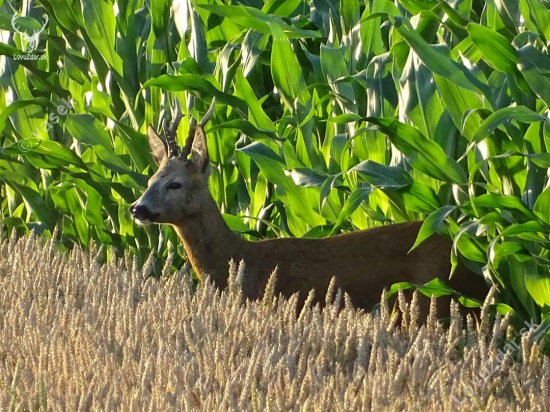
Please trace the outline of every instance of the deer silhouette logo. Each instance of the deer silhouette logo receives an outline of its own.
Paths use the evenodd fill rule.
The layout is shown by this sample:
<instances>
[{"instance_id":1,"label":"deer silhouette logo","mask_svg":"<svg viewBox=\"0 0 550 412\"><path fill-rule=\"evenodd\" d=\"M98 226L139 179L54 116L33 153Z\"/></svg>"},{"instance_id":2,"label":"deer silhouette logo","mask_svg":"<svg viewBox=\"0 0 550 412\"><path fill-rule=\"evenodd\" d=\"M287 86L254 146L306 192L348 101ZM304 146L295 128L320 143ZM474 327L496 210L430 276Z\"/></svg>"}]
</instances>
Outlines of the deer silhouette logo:
<instances>
[{"instance_id":1,"label":"deer silhouette logo","mask_svg":"<svg viewBox=\"0 0 550 412\"><path fill-rule=\"evenodd\" d=\"M47 24L49 19L45 13L43 16L45 20L40 30L34 30L32 35L30 35L25 31L21 29L20 25L17 24L17 21L20 16L17 11L12 18L11 22L14 30L18 33L23 36L27 44L26 49L25 48L26 53L31 53L37 49L39 36L44 30Z\"/></svg>"}]
</instances>

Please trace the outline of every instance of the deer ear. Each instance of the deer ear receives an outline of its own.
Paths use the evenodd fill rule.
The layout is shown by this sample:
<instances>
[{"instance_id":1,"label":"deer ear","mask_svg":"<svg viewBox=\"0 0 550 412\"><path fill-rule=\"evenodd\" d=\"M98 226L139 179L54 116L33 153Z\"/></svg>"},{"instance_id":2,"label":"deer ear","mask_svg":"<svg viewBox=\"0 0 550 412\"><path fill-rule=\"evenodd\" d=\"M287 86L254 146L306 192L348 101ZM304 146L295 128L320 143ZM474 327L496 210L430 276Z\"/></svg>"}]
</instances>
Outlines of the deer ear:
<instances>
[{"instance_id":1,"label":"deer ear","mask_svg":"<svg viewBox=\"0 0 550 412\"><path fill-rule=\"evenodd\" d=\"M196 129L192 147L191 151L192 155L191 160L194 165L196 170L206 174L209 164L209 159L206 136L203 127L199 125Z\"/></svg>"},{"instance_id":2,"label":"deer ear","mask_svg":"<svg viewBox=\"0 0 550 412\"><path fill-rule=\"evenodd\" d=\"M151 125L147 125L147 132L151 154L156 164L159 165L162 161L166 155L166 144L163 139L159 136Z\"/></svg>"}]
</instances>

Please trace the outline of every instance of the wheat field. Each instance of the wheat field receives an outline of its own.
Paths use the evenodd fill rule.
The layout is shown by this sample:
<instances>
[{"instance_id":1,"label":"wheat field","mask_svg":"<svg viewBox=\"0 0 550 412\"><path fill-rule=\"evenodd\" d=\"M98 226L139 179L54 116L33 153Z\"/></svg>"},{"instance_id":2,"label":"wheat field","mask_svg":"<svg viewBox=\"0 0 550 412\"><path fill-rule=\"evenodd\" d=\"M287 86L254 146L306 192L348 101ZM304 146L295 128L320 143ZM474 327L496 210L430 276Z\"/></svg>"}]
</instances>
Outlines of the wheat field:
<instances>
[{"instance_id":1,"label":"wheat field","mask_svg":"<svg viewBox=\"0 0 550 412\"><path fill-rule=\"evenodd\" d=\"M488 321L486 304L479 323L470 318L463 326L454 306L450 328L443 329L431 316L424 327L417 326L414 299L398 324L382 300L380 315L360 313L347 306L338 314L338 301L347 297L335 292L335 302L322 311L308 304L297 318L295 314L296 299L284 300L273 296L273 281L261 302L243 302L238 286L247 269L233 264L230 270L230 287L221 294L207 281L195 288L185 270L170 275L167 268L160 281L147 277L154 262L151 257L140 271L130 257L101 265L97 263L98 249L86 253L76 247L68 256L55 250L54 243L31 236L19 239L5 239L0 242L0 410L5 411L41 410L58 411L271 411L469 410L550 411L550 362L530 333L523 336L515 353L510 353L497 363L499 346L510 331L508 318L497 317L494 323Z\"/></svg>"}]
</instances>

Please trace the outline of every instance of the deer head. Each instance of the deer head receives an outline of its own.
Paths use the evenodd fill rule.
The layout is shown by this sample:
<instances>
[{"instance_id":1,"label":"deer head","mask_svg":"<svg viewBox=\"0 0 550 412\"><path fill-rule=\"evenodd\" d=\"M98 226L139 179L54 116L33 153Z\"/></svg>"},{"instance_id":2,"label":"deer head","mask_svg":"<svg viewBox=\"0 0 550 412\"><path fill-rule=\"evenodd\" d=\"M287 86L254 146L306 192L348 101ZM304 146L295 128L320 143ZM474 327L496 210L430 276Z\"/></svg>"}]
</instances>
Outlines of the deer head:
<instances>
[{"instance_id":1,"label":"deer head","mask_svg":"<svg viewBox=\"0 0 550 412\"><path fill-rule=\"evenodd\" d=\"M48 16L45 14L43 15L44 21L41 30L34 30L33 34L30 36L24 31L22 31L20 27L17 23L17 20L20 16L17 11L13 16L11 22L13 29L18 33L23 36L27 43L26 52L31 53L37 48L39 35L43 32L49 20Z\"/></svg>"},{"instance_id":2,"label":"deer head","mask_svg":"<svg viewBox=\"0 0 550 412\"><path fill-rule=\"evenodd\" d=\"M177 111L170 126L165 120L164 127L164 138L158 135L150 124L147 131L152 156L159 167L157 171L149 180L148 187L141 197L131 206L130 210L135 220L142 224L155 223L177 224L192 217L201 211L201 206L210 194L208 186L209 160L204 126L213 114L215 103L215 98L201 122L195 126L192 120L185 146L180 150L176 142L177 129L182 117L181 108L177 103Z\"/></svg>"}]
</instances>

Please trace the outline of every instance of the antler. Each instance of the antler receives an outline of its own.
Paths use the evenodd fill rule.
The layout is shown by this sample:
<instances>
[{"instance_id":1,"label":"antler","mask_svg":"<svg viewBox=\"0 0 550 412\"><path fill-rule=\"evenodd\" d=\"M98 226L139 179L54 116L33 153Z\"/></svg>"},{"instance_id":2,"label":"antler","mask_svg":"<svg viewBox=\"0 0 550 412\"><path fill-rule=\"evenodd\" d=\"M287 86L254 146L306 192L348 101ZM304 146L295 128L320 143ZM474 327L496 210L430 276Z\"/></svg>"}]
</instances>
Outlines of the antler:
<instances>
[{"instance_id":1,"label":"antler","mask_svg":"<svg viewBox=\"0 0 550 412\"><path fill-rule=\"evenodd\" d=\"M190 125L188 136L184 147L180 156L182 158L187 158L192 148L195 136L196 128L204 129L204 127L210 119L213 113L215 108L216 98L214 97L210 106L207 112L201 121L198 126Z\"/></svg>"},{"instance_id":2,"label":"antler","mask_svg":"<svg viewBox=\"0 0 550 412\"><path fill-rule=\"evenodd\" d=\"M176 113L170 126L166 120L164 120L164 129L165 139L167 147L168 153L168 157L177 157L179 154L179 147L176 142L176 135L178 127L180 122L183 117L180 104L178 99L176 99Z\"/></svg>"},{"instance_id":3,"label":"antler","mask_svg":"<svg viewBox=\"0 0 550 412\"><path fill-rule=\"evenodd\" d=\"M40 33L44 30L49 20L49 19L48 15L44 13L43 16L45 20L43 25L39 32Z\"/></svg>"},{"instance_id":4,"label":"antler","mask_svg":"<svg viewBox=\"0 0 550 412\"><path fill-rule=\"evenodd\" d=\"M12 18L11 22L12 26L16 32L22 35L26 35L26 33L19 30L19 27L16 27L16 21L19 16L19 12L15 12L15 13Z\"/></svg>"}]
</instances>

